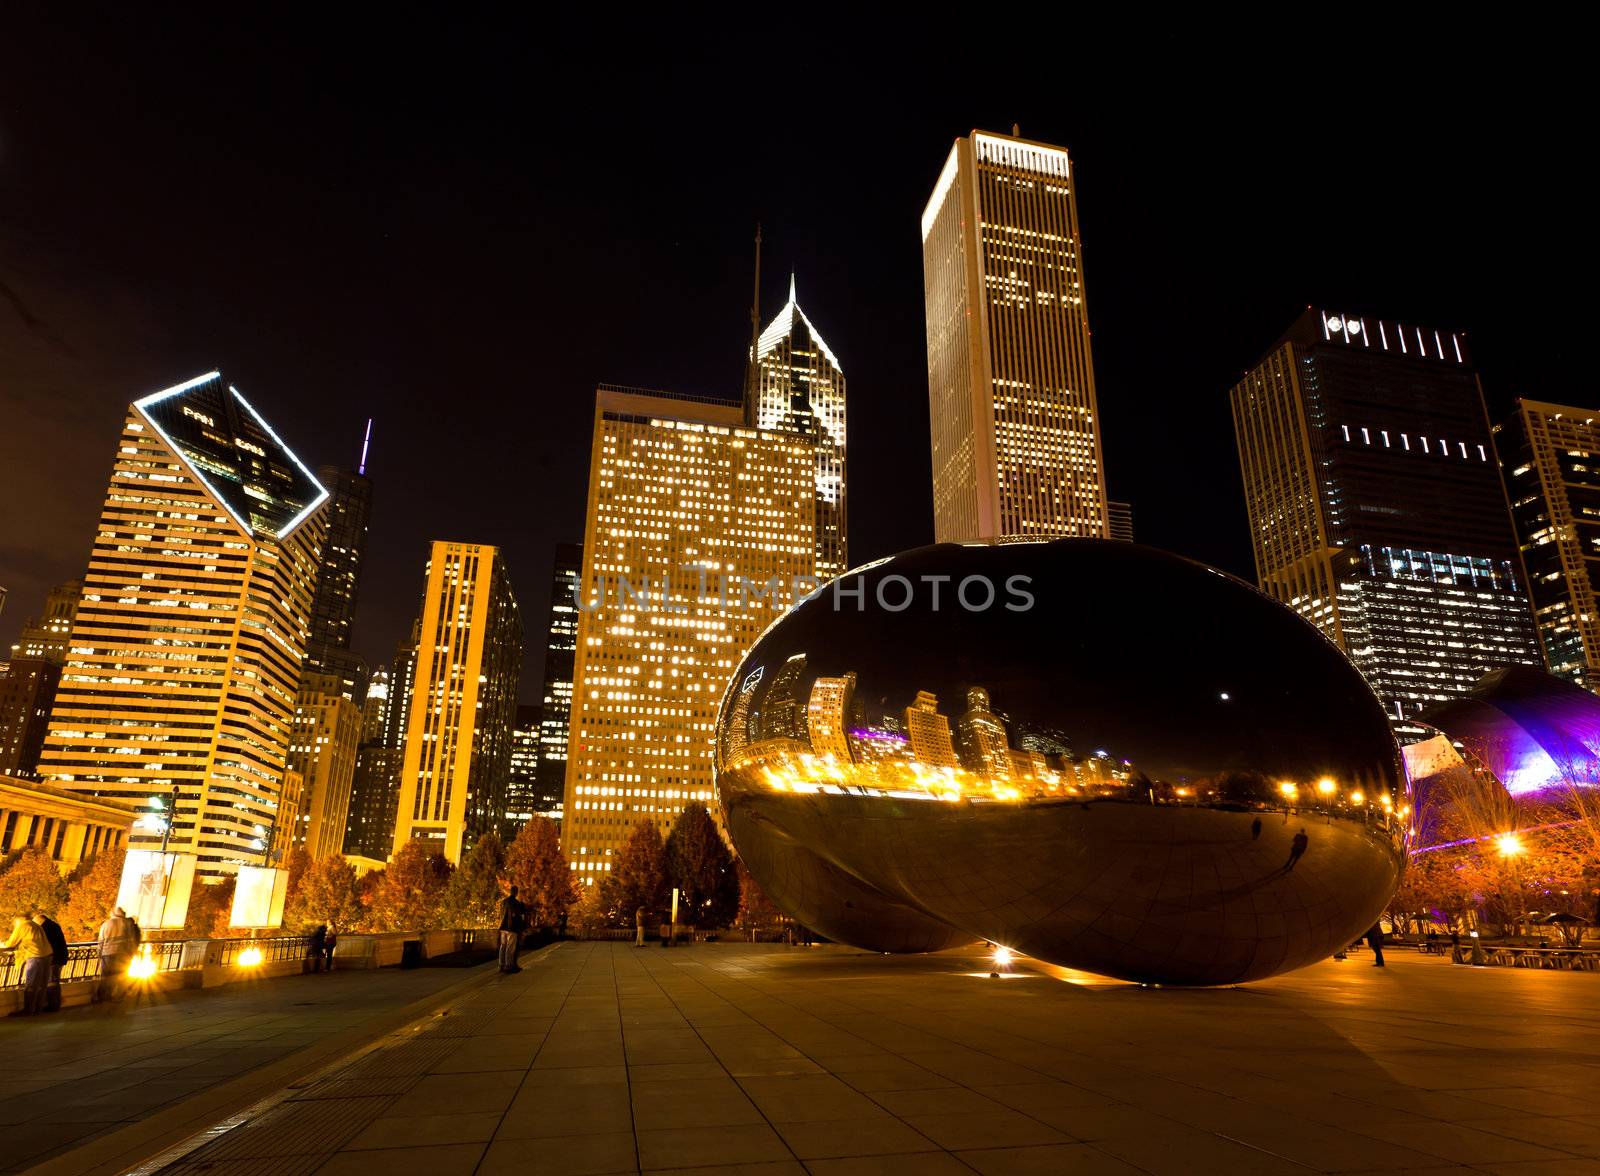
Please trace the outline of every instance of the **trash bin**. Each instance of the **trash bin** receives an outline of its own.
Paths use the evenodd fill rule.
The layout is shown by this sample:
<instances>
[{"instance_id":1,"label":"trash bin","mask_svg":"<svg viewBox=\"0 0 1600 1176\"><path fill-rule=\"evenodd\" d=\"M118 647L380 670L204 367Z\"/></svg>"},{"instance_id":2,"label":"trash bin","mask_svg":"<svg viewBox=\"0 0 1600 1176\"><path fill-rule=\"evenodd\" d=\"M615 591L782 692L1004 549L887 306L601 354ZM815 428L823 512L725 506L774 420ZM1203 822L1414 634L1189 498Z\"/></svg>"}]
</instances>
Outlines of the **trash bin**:
<instances>
[{"instance_id":1,"label":"trash bin","mask_svg":"<svg viewBox=\"0 0 1600 1176\"><path fill-rule=\"evenodd\" d=\"M401 968L414 968L422 966L424 959L422 940L405 940L402 947Z\"/></svg>"}]
</instances>

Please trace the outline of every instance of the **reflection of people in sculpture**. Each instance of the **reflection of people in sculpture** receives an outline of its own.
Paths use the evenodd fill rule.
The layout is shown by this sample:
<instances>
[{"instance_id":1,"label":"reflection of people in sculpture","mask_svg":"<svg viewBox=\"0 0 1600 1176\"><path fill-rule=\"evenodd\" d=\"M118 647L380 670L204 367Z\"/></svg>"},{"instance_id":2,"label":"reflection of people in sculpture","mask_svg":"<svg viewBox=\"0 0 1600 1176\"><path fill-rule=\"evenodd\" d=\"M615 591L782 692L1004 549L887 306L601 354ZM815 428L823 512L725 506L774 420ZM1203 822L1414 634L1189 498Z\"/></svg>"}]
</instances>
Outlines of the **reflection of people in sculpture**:
<instances>
[{"instance_id":1,"label":"reflection of people in sculpture","mask_svg":"<svg viewBox=\"0 0 1600 1176\"><path fill-rule=\"evenodd\" d=\"M1288 858L1284 867L1285 871L1292 871L1298 861L1305 853L1309 840L1306 831L1303 827L1293 838Z\"/></svg>"}]
</instances>

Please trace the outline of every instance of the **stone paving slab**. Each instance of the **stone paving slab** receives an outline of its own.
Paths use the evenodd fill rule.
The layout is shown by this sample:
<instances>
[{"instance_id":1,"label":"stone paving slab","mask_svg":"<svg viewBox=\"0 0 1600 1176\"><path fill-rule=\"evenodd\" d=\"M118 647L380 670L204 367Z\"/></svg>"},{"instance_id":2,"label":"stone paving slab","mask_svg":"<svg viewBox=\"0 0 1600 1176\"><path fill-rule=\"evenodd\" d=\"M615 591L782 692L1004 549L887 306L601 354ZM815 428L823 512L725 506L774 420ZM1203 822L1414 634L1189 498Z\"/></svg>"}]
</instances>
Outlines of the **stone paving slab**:
<instances>
[{"instance_id":1,"label":"stone paving slab","mask_svg":"<svg viewBox=\"0 0 1600 1176\"><path fill-rule=\"evenodd\" d=\"M1024 969L995 980L980 956L880 957L845 949L715 944L668 950L607 943L567 943L542 953L517 976L496 977L464 994L445 1015L400 1033L351 1065L167 1167L182 1176L285 1173L479 1174L738 1173L1145 1173L1154 1175L1376 1172L1600 1173L1600 978L1585 974L1472 969L1395 952L1383 971L1357 956L1242 989L1149 990L1055 969Z\"/></svg>"},{"instance_id":2,"label":"stone paving slab","mask_svg":"<svg viewBox=\"0 0 1600 1176\"><path fill-rule=\"evenodd\" d=\"M278 978L220 988L133 993L120 1004L80 1006L37 1018L0 1018L0 1142L0 1172L15 1173L84 1143L145 1120L173 1106L284 1059L309 1046L347 1033L459 982L469 973L457 967L350 971Z\"/></svg>"}]
</instances>

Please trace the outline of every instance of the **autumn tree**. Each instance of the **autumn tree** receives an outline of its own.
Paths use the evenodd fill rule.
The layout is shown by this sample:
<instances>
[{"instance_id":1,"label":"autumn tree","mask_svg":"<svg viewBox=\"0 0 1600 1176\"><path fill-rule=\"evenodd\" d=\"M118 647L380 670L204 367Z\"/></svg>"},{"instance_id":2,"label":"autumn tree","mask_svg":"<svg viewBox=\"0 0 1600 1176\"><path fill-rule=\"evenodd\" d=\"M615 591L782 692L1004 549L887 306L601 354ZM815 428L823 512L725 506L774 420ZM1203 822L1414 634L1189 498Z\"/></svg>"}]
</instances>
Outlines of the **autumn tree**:
<instances>
[{"instance_id":1,"label":"autumn tree","mask_svg":"<svg viewBox=\"0 0 1600 1176\"><path fill-rule=\"evenodd\" d=\"M740 894L739 880L732 856L706 806L700 802L690 802L681 812L671 828L664 847L668 888L680 889L679 917L682 922L701 928L720 928L730 925L738 913Z\"/></svg>"},{"instance_id":2,"label":"autumn tree","mask_svg":"<svg viewBox=\"0 0 1600 1176\"><path fill-rule=\"evenodd\" d=\"M412 931L437 929L443 925L443 900L452 868L442 855L430 852L421 840L410 840L405 843L389 864L373 894L368 918L375 929L382 931Z\"/></svg>"},{"instance_id":3,"label":"autumn tree","mask_svg":"<svg viewBox=\"0 0 1600 1176\"><path fill-rule=\"evenodd\" d=\"M330 854L314 862L304 873L293 902L286 901L284 927L291 930L310 930L321 923L335 929L351 929L359 923L363 914L354 868L340 854Z\"/></svg>"},{"instance_id":4,"label":"autumn tree","mask_svg":"<svg viewBox=\"0 0 1600 1176\"><path fill-rule=\"evenodd\" d=\"M528 924L531 929L550 931L560 926L571 908L579 900L579 889L560 847L556 822L542 816L535 816L523 825L507 849L505 867L507 884L518 886L519 898L528 908Z\"/></svg>"},{"instance_id":5,"label":"autumn tree","mask_svg":"<svg viewBox=\"0 0 1600 1176\"><path fill-rule=\"evenodd\" d=\"M653 821L641 818L613 858L611 870L605 873L600 882L599 905L612 922L631 926L637 910L643 908L647 922L659 921L665 912L668 890L664 845L659 830Z\"/></svg>"},{"instance_id":6,"label":"autumn tree","mask_svg":"<svg viewBox=\"0 0 1600 1176\"><path fill-rule=\"evenodd\" d=\"M80 942L94 938L116 904L126 855L125 847L103 851L82 862L68 875L69 894L56 916L69 942Z\"/></svg>"},{"instance_id":7,"label":"autumn tree","mask_svg":"<svg viewBox=\"0 0 1600 1176\"><path fill-rule=\"evenodd\" d=\"M301 846L296 845L283 854L277 863L277 868L285 870L287 874L285 897L285 910L294 902L306 875L315 862L307 850Z\"/></svg>"},{"instance_id":8,"label":"autumn tree","mask_svg":"<svg viewBox=\"0 0 1600 1176\"><path fill-rule=\"evenodd\" d=\"M483 835L465 855L451 876L443 900L443 921L446 926L465 928L498 926L498 906L503 894L502 880L505 864L505 851L499 835L492 831Z\"/></svg>"},{"instance_id":9,"label":"autumn tree","mask_svg":"<svg viewBox=\"0 0 1600 1176\"><path fill-rule=\"evenodd\" d=\"M236 888L236 879L230 876L211 884L197 884L192 888L183 934L192 938L227 937L230 927L232 906Z\"/></svg>"},{"instance_id":10,"label":"autumn tree","mask_svg":"<svg viewBox=\"0 0 1600 1176\"><path fill-rule=\"evenodd\" d=\"M69 887L49 853L42 847L35 846L24 849L0 875L0 918L8 932L14 917L24 916L36 909L54 918L69 896Z\"/></svg>"}]
</instances>

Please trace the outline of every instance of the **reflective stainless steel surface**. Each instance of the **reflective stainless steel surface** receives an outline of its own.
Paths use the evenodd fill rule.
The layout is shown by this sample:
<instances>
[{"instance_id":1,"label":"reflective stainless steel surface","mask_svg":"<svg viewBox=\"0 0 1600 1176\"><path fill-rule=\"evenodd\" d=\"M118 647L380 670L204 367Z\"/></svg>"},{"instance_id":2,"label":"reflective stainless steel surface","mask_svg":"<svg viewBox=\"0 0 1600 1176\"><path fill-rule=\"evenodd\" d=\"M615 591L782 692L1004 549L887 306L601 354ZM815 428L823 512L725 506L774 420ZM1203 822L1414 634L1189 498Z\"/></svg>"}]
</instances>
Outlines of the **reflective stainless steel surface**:
<instances>
[{"instance_id":1,"label":"reflective stainless steel surface","mask_svg":"<svg viewBox=\"0 0 1600 1176\"><path fill-rule=\"evenodd\" d=\"M1393 893L1402 867L1409 813L1399 755L1377 701L1342 653L1298 617L1244 583L1193 562L1126 542L1066 540L1051 543L929 546L856 570L801 604L766 632L735 675L718 714L718 789L728 829L743 859L774 900L801 922L838 941L881 951L928 951L980 937L1058 964L1143 982L1217 984L1256 979L1322 959L1370 927Z\"/></svg>"}]
</instances>

